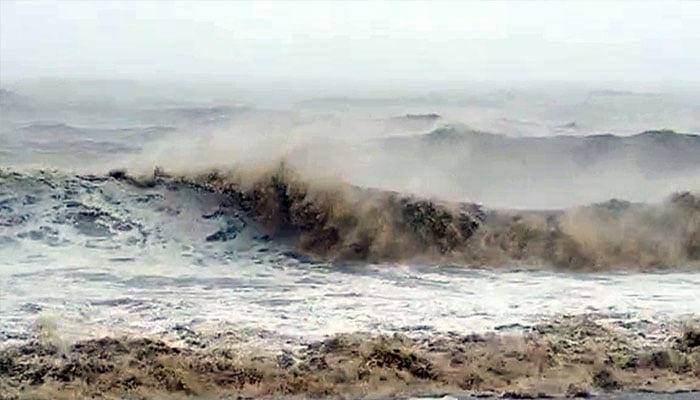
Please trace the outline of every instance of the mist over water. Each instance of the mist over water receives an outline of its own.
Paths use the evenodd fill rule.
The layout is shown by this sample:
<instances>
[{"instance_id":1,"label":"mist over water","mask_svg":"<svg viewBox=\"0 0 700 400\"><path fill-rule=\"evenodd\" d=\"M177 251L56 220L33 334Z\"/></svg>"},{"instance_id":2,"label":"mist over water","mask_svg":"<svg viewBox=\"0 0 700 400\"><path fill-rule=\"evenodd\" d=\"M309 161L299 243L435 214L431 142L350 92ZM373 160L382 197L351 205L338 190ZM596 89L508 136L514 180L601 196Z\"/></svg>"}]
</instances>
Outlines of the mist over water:
<instances>
[{"instance_id":1,"label":"mist over water","mask_svg":"<svg viewBox=\"0 0 700 400\"><path fill-rule=\"evenodd\" d=\"M155 165L179 173L195 173L206 169L238 167L253 169L284 160L307 176L452 200L476 202L495 207L524 208L559 208L618 198L634 201L659 201L672 192L700 187L696 137L664 139L638 133L666 129L690 134L699 132L699 94L688 89L666 88L657 92L610 90L573 84L514 87L478 84L462 89L406 92L397 97L360 90L357 97L338 94L339 89L279 91L263 85L258 91L225 84L194 87L127 81L86 82L57 80L11 85L2 92L2 125L0 133L8 141L3 150L3 165L40 165L101 173L113 168L126 168L133 172L150 171ZM248 93L274 100L276 104L259 104L248 98ZM601 135L625 136L621 140Z\"/></svg>"}]
</instances>

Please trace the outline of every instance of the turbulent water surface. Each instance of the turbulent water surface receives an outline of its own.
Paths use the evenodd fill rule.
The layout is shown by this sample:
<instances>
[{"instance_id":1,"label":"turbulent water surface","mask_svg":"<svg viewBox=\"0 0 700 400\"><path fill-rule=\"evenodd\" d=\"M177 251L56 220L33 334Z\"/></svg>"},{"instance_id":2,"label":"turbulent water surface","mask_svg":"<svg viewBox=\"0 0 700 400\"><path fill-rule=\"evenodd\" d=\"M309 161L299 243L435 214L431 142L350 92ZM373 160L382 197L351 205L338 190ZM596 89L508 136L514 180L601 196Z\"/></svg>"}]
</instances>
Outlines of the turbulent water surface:
<instances>
[{"instance_id":1,"label":"turbulent water surface","mask_svg":"<svg viewBox=\"0 0 700 400\"><path fill-rule=\"evenodd\" d=\"M682 319L700 313L700 274L690 272L636 273L571 273L529 269L507 271L450 266L383 264L367 265L315 262L272 241L242 216L220 212L218 195L187 188L139 188L111 179L46 172L29 175L10 173L4 175L1 195L3 232L0 237L2 257L2 333L5 339L23 339L28 325L36 315L52 315L59 319L64 334L72 336L110 332L137 333L166 331L177 325L198 326L225 324L231 326L268 330L279 335L318 337L335 332L378 330L413 332L457 331L484 331L514 324L533 323L551 314L605 313L625 321Z\"/></svg>"},{"instance_id":2,"label":"turbulent water surface","mask_svg":"<svg viewBox=\"0 0 700 400\"><path fill-rule=\"evenodd\" d=\"M107 166L128 167L125 160L141 166L165 162L170 169L204 171L201 157L173 159L170 144L184 140L190 150L201 153L203 144L222 139L222 126L255 128L250 119L280 117L294 129L299 118L316 131L338 123L337 105L330 101L299 103L293 119L288 111L255 111L238 105L214 106L150 103L135 108L112 104L46 103L9 91L2 91L0 170L0 347L30 340L35 321L49 318L57 324L57 333L66 341L117 334L168 336L182 329L204 332L233 329L267 344L316 340L340 332L400 332L417 337L446 332L514 331L561 314L589 314L650 336L662 335L668 326L700 315L700 273L684 264L654 272L582 272L513 262L500 269L436 263L328 261L303 254L283 240L278 240L239 210L222 208L225 195L185 185L139 185L105 175ZM421 183L449 176L425 195L488 203L489 199L500 199L503 206L579 204L616 197L656 201L676 190L698 191L700 142L698 137L660 130L626 138L600 137L517 139L448 126L422 136L439 125L440 116L409 101L401 114L396 106L384 107L385 116L364 117L357 129L375 129L365 143L374 143L355 170L342 175L355 184L416 192ZM550 135L578 129L591 112L570 113L571 124L559 126L549 119L538 122ZM548 181L548 190L565 180L585 196L545 196L536 187ZM490 105L491 116L501 107L502 116L480 126L501 127L516 114L510 107ZM422 176L401 173L400 166L422 158ZM308 169L308 156L318 143L289 152L302 155L299 167ZM251 139L239 138L231 148L231 154L245 154ZM220 167L224 150L212 148L212 156ZM621 183L632 176L637 187L627 191ZM684 120L681 129L696 126L698 120ZM378 163L380 149L390 162ZM458 106L442 107L454 116ZM326 155L317 158L333 170ZM510 188L518 192L517 196L502 196ZM598 126L605 121L590 121L582 126ZM578 174L583 178L576 184L567 181ZM462 173L483 166L482 173ZM598 177L602 191L594 194Z\"/></svg>"}]
</instances>

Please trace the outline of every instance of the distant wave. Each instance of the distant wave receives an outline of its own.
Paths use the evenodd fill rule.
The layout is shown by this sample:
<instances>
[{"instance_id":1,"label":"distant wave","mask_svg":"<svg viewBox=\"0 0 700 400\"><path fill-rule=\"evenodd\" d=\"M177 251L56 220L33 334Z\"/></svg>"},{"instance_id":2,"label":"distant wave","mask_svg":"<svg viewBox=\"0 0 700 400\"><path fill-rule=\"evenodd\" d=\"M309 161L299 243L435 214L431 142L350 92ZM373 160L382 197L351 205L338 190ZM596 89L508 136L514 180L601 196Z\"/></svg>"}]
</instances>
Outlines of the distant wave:
<instances>
[{"instance_id":1,"label":"distant wave","mask_svg":"<svg viewBox=\"0 0 700 400\"><path fill-rule=\"evenodd\" d=\"M513 137L476 131L461 126L447 126L435 130L425 135L397 137L386 139L387 148L396 150L421 152L426 154L425 161L432 162L431 152L426 151L426 145L438 158L444 154L439 149L450 149L456 159L464 158L458 165L463 168L484 165L485 157L495 160L511 161L508 174L531 173L544 169L553 174L552 165L568 165L572 163L581 168L590 169L600 166L612 167L621 166L631 167L652 175L687 170L696 170L700 173L700 135L679 133L669 130L652 130L629 136L619 136L611 134L601 134L585 136L564 135L549 137Z\"/></svg>"},{"instance_id":2,"label":"distant wave","mask_svg":"<svg viewBox=\"0 0 700 400\"><path fill-rule=\"evenodd\" d=\"M140 112L150 118L154 118L159 121L170 121L189 124L213 123L230 121L233 116L249 110L247 107L219 106L214 106L210 107L174 107L144 110Z\"/></svg>"},{"instance_id":3,"label":"distant wave","mask_svg":"<svg viewBox=\"0 0 700 400\"><path fill-rule=\"evenodd\" d=\"M161 138L176 131L173 127L156 125L140 127L116 128L106 128L82 127L49 121L36 121L10 128L0 132L0 136L5 140L4 147L13 153L32 155L40 154L73 155L80 158L89 155L109 155L131 153L135 153L141 150L143 145ZM39 160L39 157L23 157Z\"/></svg>"},{"instance_id":4,"label":"distant wave","mask_svg":"<svg viewBox=\"0 0 700 400\"><path fill-rule=\"evenodd\" d=\"M96 128L92 127L88 128L70 125L63 123L40 121L36 121L31 123L20 126L14 129L14 133L21 137L25 137L29 135L33 137L48 137L59 138L69 136L94 137L101 136L121 138L125 136L137 135L146 139L152 139L157 136L175 131L175 127L152 125L154 126L119 128Z\"/></svg>"}]
</instances>

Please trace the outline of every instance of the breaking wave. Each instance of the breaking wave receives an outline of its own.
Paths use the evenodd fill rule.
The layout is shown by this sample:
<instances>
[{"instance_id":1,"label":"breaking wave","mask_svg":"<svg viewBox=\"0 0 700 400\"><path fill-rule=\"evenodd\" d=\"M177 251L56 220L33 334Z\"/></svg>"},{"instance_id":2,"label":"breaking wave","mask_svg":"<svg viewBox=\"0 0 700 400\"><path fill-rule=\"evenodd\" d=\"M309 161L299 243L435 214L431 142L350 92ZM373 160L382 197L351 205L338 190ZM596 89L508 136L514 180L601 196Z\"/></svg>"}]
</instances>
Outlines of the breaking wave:
<instances>
[{"instance_id":1,"label":"breaking wave","mask_svg":"<svg viewBox=\"0 0 700 400\"><path fill-rule=\"evenodd\" d=\"M254 225L268 240L287 246L308 257L330 261L397 262L411 261L432 264L453 264L475 266L549 266L578 270L677 268L694 268L700 265L700 196L689 192L671 194L664 202L646 204L615 200L569 209L545 211L490 209L478 204L445 201L385 190L369 189L333 181L308 179L280 163L273 168L254 171L234 170L172 176L158 169L149 177L134 177L121 170L115 170L104 176L68 176L57 173L38 172L29 174L6 170L0 175L0 188L5 189L0 207L0 222L7 227L24 224L30 218L49 218L33 215L23 209L38 201L29 185L43 185L50 192L60 185L59 179L74 180L67 193L75 192L75 187L100 181L111 181L127 187L142 188L154 196L163 191L189 190L200 195L216 195L216 214L231 214L240 219L240 226ZM120 220L99 207L87 206L79 214L74 200L67 200L66 210L74 213L64 218L91 232L125 231L139 223ZM207 236L207 240L228 241L226 231L217 235ZM56 191L50 195L56 198L67 195ZM27 193L20 193L24 184ZM204 220L212 215L200 215ZM56 220L59 214L49 216Z\"/></svg>"},{"instance_id":2,"label":"breaking wave","mask_svg":"<svg viewBox=\"0 0 700 400\"><path fill-rule=\"evenodd\" d=\"M387 191L361 188L347 184L309 181L282 166L276 169L259 173L253 176L232 172L214 172L193 177L178 177L176 181L224 194L233 205L264 226L271 236L289 240L300 250L319 257L340 260L445 262L483 266L512 264L549 265L574 269L647 268L697 265L700 260L700 199L697 194L688 192L672 194L661 204L640 204L617 200L564 210L542 211L491 210L476 204L448 202Z\"/></svg>"}]
</instances>

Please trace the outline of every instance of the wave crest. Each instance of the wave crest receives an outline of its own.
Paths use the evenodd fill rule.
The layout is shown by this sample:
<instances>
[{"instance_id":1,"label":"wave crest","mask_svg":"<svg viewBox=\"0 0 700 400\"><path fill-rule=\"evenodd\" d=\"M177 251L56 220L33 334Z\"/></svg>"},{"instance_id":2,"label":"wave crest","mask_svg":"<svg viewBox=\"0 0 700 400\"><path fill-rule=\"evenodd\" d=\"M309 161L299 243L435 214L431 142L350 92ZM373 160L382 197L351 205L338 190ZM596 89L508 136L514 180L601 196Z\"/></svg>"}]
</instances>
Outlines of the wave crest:
<instances>
[{"instance_id":1,"label":"wave crest","mask_svg":"<svg viewBox=\"0 0 700 400\"><path fill-rule=\"evenodd\" d=\"M214 171L209 173L175 178L176 182L224 194L232 206L243 211L263 226L273 238L291 243L301 252L328 260L407 261L495 266L509 264L539 265L543 264L576 269L643 268L697 266L700 259L700 197L689 192L675 194L658 204L633 203L617 200L564 210L542 211L512 210L488 210L477 204L448 202L389 191L362 188L343 183L305 179L282 164L277 168L251 173ZM162 171L155 175L164 178Z\"/></svg>"},{"instance_id":2,"label":"wave crest","mask_svg":"<svg viewBox=\"0 0 700 400\"><path fill-rule=\"evenodd\" d=\"M225 194L236 207L240 208L265 226L275 238L290 239L302 250L318 256L335 259L362 260L397 260L413 258L438 257L457 251L476 231L481 223L479 207L471 204L452 204L426 200L394 192L366 189L353 186L329 182L310 182L282 166L274 170L262 173L254 177L216 172L181 181Z\"/></svg>"}]
</instances>

